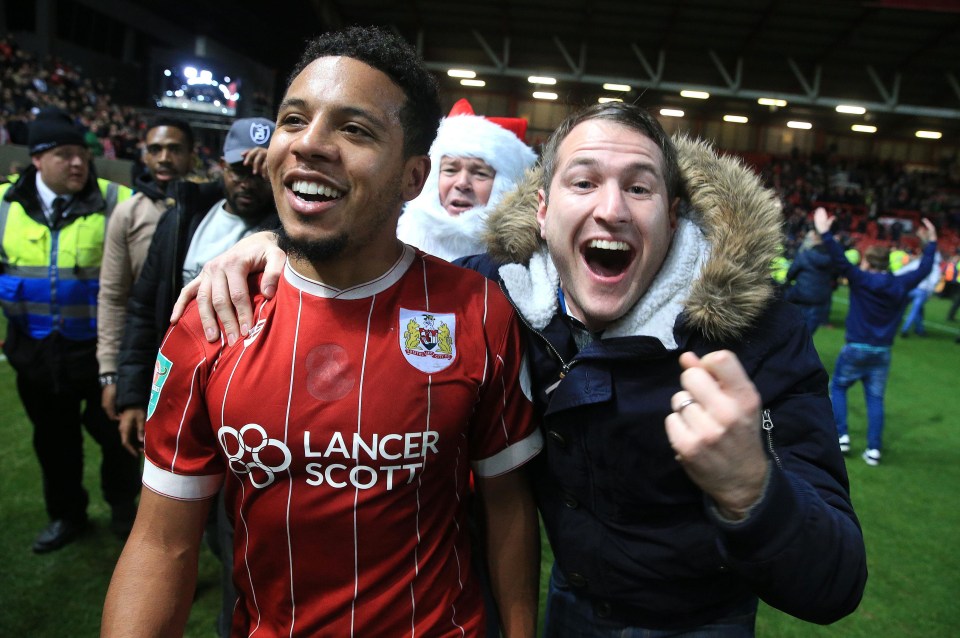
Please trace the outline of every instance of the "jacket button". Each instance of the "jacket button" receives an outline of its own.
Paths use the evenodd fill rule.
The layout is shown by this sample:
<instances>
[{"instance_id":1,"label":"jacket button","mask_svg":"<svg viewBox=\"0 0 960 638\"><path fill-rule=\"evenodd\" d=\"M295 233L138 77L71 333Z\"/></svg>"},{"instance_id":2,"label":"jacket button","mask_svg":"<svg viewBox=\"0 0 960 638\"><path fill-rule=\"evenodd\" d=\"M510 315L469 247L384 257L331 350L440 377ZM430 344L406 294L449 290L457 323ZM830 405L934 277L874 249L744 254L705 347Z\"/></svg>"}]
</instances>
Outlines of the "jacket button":
<instances>
[{"instance_id":1,"label":"jacket button","mask_svg":"<svg viewBox=\"0 0 960 638\"><path fill-rule=\"evenodd\" d=\"M604 618L608 618L611 614L612 611L611 606L608 602L603 601L596 604L594 608L595 613L597 617Z\"/></svg>"},{"instance_id":2,"label":"jacket button","mask_svg":"<svg viewBox=\"0 0 960 638\"><path fill-rule=\"evenodd\" d=\"M586 577L579 573L572 573L567 576L567 580L570 585L575 588L581 589L586 587L588 582Z\"/></svg>"},{"instance_id":3,"label":"jacket button","mask_svg":"<svg viewBox=\"0 0 960 638\"><path fill-rule=\"evenodd\" d=\"M558 432L555 430L548 430L548 437L558 446L564 449L567 445L566 439Z\"/></svg>"},{"instance_id":4,"label":"jacket button","mask_svg":"<svg viewBox=\"0 0 960 638\"><path fill-rule=\"evenodd\" d=\"M571 509L575 509L578 508L579 504L578 500L570 494L564 494L562 499L565 506Z\"/></svg>"}]
</instances>

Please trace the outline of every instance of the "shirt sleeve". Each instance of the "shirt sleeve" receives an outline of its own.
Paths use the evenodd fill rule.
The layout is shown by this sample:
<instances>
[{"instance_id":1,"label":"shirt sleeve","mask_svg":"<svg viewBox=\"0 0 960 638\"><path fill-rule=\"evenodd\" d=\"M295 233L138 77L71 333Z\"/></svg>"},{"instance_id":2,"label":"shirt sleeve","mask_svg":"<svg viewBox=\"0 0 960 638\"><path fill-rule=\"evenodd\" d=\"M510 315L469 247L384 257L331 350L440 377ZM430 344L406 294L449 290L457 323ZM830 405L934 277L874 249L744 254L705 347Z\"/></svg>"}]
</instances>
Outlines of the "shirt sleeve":
<instances>
[{"instance_id":1,"label":"shirt sleeve","mask_svg":"<svg viewBox=\"0 0 960 638\"><path fill-rule=\"evenodd\" d=\"M170 329L157 355L147 412L144 452L146 459L143 478L144 486L162 495L181 500L197 500L214 496L221 486L225 472L225 465L220 446L209 419L205 395L207 381L221 344L209 344L200 337L199 316L194 305L189 315Z\"/></svg>"},{"instance_id":2,"label":"shirt sleeve","mask_svg":"<svg viewBox=\"0 0 960 638\"><path fill-rule=\"evenodd\" d=\"M512 471L532 459L543 447L542 435L535 419L530 398L530 377L519 325L512 308L500 292L486 281L488 308L484 331L488 341L489 375L483 386L471 429L472 468L478 477L494 477Z\"/></svg>"},{"instance_id":3,"label":"shirt sleeve","mask_svg":"<svg viewBox=\"0 0 960 638\"><path fill-rule=\"evenodd\" d=\"M97 324L98 330L97 355L100 374L117 372L117 356L120 346L126 314L126 304L133 284L132 269L127 234L134 200L128 199L117 206L107 222L100 273L100 283L97 306Z\"/></svg>"}]
</instances>

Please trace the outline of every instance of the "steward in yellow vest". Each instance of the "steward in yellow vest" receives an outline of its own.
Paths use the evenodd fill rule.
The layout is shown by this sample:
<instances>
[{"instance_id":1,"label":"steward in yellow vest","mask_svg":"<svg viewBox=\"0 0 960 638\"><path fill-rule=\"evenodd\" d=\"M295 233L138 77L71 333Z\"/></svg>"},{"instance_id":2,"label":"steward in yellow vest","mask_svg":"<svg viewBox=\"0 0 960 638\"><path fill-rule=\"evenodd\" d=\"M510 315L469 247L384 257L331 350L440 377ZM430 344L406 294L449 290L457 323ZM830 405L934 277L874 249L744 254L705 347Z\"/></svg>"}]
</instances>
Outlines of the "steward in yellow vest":
<instances>
[{"instance_id":1,"label":"steward in yellow vest","mask_svg":"<svg viewBox=\"0 0 960 638\"><path fill-rule=\"evenodd\" d=\"M17 390L34 429L33 442L43 476L43 490L50 523L37 536L32 549L37 553L51 552L76 539L86 526L88 495L83 485L82 425L99 444L102 452L101 480L103 493L112 510L111 528L119 534L128 533L136 511L135 500L139 490L139 462L123 449L115 424L108 419L101 405L96 354L97 332L97 296L106 220L116 204L132 195L127 187L96 178L81 132L68 115L56 109L44 109L30 125L28 143L33 162L15 183L0 185L0 304L7 319L7 336L3 350L17 374Z\"/></svg>"}]
</instances>

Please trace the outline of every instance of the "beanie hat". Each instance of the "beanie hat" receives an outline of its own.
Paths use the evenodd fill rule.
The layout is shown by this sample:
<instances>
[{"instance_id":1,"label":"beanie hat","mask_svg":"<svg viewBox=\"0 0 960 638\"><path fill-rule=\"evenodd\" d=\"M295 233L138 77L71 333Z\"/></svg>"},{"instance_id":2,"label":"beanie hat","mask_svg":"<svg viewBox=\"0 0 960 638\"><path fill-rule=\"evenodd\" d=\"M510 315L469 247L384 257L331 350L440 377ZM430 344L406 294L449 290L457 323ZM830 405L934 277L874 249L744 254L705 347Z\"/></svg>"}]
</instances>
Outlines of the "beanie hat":
<instances>
[{"instance_id":1,"label":"beanie hat","mask_svg":"<svg viewBox=\"0 0 960 638\"><path fill-rule=\"evenodd\" d=\"M223 146L223 159L228 164L235 164L243 161L243 153L255 147L267 148L276 124L265 118L257 117L255 118L244 118L236 120L229 130Z\"/></svg>"},{"instance_id":2,"label":"beanie hat","mask_svg":"<svg viewBox=\"0 0 960 638\"><path fill-rule=\"evenodd\" d=\"M28 147L30 155L35 155L59 146L68 145L77 145L86 148L83 132L66 113L57 108L49 107L39 111L35 120L28 124Z\"/></svg>"}]
</instances>

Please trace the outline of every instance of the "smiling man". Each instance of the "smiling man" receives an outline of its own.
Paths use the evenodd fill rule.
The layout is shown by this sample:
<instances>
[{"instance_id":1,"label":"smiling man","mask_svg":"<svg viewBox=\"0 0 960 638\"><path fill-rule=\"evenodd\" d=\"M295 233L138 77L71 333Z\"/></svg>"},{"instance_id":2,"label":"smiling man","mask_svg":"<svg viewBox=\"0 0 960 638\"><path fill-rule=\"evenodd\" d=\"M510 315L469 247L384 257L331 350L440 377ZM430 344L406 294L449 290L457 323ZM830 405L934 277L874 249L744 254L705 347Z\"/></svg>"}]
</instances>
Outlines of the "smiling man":
<instances>
[{"instance_id":1,"label":"smiling man","mask_svg":"<svg viewBox=\"0 0 960 638\"><path fill-rule=\"evenodd\" d=\"M377 29L354 28L324 35L309 44L288 85L267 156L267 166L289 259L273 300L258 294L256 322L243 340L207 342L196 310L169 332L157 358L145 443L144 489L136 524L118 565L105 604L102 636L167 636L182 633L192 597L200 535L210 501L222 484L236 530L234 580L239 598L233 618L232 636L483 636L486 622L467 535L466 514L470 470L474 475L490 532L488 547L493 585L506 636L534 636L537 609L539 540L535 505L518 468L539 452L543 440L531 416L519 326L509 304L491 281L419 252L396 239L396 223L403 203L417 197L429 170L427 152L440 116L436 83L402 39Z\"/></svg>"},{"instance_id":2,"label":"smiling man","mask_svg":"<svg viewBox=\"0 0 960 638\"><path fill-rule=\"evenodd\" d=\"M673 143L652 115L633 105L610 103L571 114L552 135L544 151L541 174L534 175L489 220L489 253L466 262L501 284L527 328L534 407L543 420L547 444L529 470L555 558L547 604L544 636L753 636L758 599L806 621L830 624L858 606L866 580L865 550L835 432L825 372L797 309L775 298L769 267L780 241L781 212L777 200L748 168L684 137ZM210 267L200 294L207 317L213 316L210 298L230 299L225 284L242 285L244 278ZM217 266L270 265L261 286L278 277L276 256L251 243ZM217 307L228 335L249 324L250 306L241 303L238 319L225 302Z\"/></svg>"}]
</instances>

